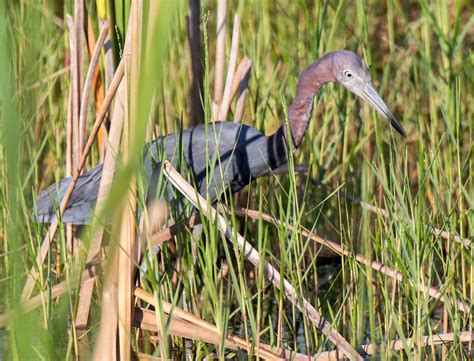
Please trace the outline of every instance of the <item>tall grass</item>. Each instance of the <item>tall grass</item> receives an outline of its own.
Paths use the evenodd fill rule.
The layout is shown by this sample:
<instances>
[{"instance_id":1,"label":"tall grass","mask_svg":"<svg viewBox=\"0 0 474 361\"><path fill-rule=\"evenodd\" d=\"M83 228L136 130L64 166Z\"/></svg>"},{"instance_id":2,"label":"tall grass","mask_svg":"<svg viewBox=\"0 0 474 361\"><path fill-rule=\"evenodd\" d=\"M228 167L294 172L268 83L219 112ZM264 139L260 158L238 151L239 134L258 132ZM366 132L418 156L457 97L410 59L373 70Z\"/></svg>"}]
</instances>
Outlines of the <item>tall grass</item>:
<instances>
[{"instance_id":1,"label":"tall grass","mask_svg":"<svg viewBox=\"0 0 474 361\"><path fill-rule=\"evenodd\" d=\"M232 211L225 219L291 282L300 297L306 297L353 346L402 340L402 352L383 346L375 359L467 359L473 355L469 345L456 338L442 347L425 347L422 336L472 331L474 260L474 248L433 235L434 227L471 240L474 234L474 120L472 111L474 82L474 18L470 2L441 0L409 3L399 1L360 0L353 2L247 0L228 4L228 30L235 11L240 17L240 53L253 61L243 122L269 135L283 123L287 106L292 100L300 71L328 51L346 48L363 55L382 97L398 117L410 137L404 142L370 108L336 85L328 85L316 98L314 115L301 148L290 157L287 174L260 178L234 198L224 193L221 202L261 210L279 221L278 225L241 216ZM40 309L24 314L18 301L27 272L34 263L45 228L31 220L36 193L65 175L68 74L48 78L67 64L69 36L64 26L65 13L73 13L73 2L9 0L0 4L0 114L1 118L0 179L1 228L0 235L0 312L8 315L8 328L0 330L0 359L73 358L82 351L83 338L69 331L71 305L77 308L80 262L67 258L64 229L58 234L34 292L44 291ZM251 267L232 239L228 242L213 219L200 212L202 232L185 228L174 240L164 244L158 257L146 258L147 268L140 286L155 296L157 321L162 331L158 346L149 340L154 332L132 332L132 351L164 357L253 357L260 343L312 355L333 349L333 345L263 277L263 266ZM142 70L134 119L138 119L129 167L119 174L107 207L113 210L125 196L130 175L137 175L140 189L139 160L149 118L158 136L187 128L190 79L188 70L191 61L186 32L187 1L161 4L155 31L147 33L141 44L152 44L141 52ZM232 332L252 344L250 352L228 350L223 346L169 336L170 325L161 307L167 301L217 326L223 336ZM216 8L215 1L203 1L201 8L204 75L203 105L206 122L212 120ZM295 231L288 231L288 225L301 225L360 254L401 271L404 281L395 281L348 256L342 257ZM113 18L117 36L112 40L116 61L122 53L130 0L109 1L108 16ZM102 282L95 291L85 347L93 349L100 319ZM388 210L387 218L345 199L341 192ZM70 291L58 300L51 297L51 286L66 279ZM443 303L435 300L421 290L419 285L439 287ZM187 203L182 216L172 209L173 218L190 216L194 209ZM452 299L465 301L471 309L463 313ZM98 164L99 150L94 148L88 166ZM111 246L119 243L113 230L108 241ZM296 172L298 163L308 167L307 173ZM93 15L96 2L87 1ZM322 181L335 191L318 186ZM227 55L231 44L228 31Z\"/></svg>"}]
</instances>

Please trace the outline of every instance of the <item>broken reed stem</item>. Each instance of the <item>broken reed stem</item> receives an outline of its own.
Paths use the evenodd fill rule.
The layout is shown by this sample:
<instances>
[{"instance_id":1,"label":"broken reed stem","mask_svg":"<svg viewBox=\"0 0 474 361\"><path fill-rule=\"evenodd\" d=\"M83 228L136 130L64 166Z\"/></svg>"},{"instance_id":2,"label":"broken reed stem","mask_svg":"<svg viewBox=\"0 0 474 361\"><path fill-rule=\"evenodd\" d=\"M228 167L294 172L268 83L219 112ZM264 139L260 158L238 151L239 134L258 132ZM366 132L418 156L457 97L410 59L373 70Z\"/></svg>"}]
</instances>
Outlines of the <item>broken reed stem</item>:
<instances>
[{"instance_id":1,"label":"broken reed stem","mask_svg":"<svg viewBox=\"0 0 474 361\"><path fill-rule=\"evenodd\" d=\"M245 57L241 64L245 61L244 65L242 70L238 68L237 72L240 78L238 90L238 94L236 106L234 114L234 122L240 123L242 118L245 105L245 101L248 90L248 84L250 77L252 62L249 58Z\"/></svg>"},{"instance_id":2,"label":"broken reed stem","mask_svg":"<svg viewBox=\"0 0 474 361\"><path fill-rule=\"evenodd\" d=\"M183 320L172 317L169 323L168 334L175 336L190 339L211 344L218 344L222 341L220 337L214 333L207 330L196 327L192 324ZM266 360L282 360L305 361L309 360L308 355L302 354L261 343L259 348L253 353ZM139 308L135 308L134 317L134 326L144 330L160 334L160 331L156 325L156 318L158 317L155 312ZM229 349L234 350L239 350L238 346L225 340L224 346ZM145 355L147 358L155 360L157 358L141 353L138 355ZM159 340L160 336L151 336L150 338ZM236 337L244 342L242 338Z\"/></svg>"},{"instance_id":3,"label":"broken reed stem","mask_svg":"<svg viewBox=\"0 0 474 361\"><path fill-rule=\"evenodd\" d=\"M421 346L425 347L436 346L442 346L448 343L452 343L456 338L460 342L465 343L474 341L474 332L470 331L466 331L458 333L446 333L422 336L421 341ZM394 351L402 351L406 349L405 344L413 346L417 342L419 347L420 338L407 338L405 341L399 340L381 344L366 344L359 347L362 350L369 356L377 354L387 349ZM331 361L345 359L336 351L326 351L313 356L319 361Z\"/></svg>"},{"instance_id":4,"label":"broken reed stem","mask_svg":"<svg viewBox=\"0 0 474 361\"><path fill-rule=\"evenodd\" d=\"M280 273L268 262L264 260L264 276L279 289L283 286L282 292L287 300L300 309L303 314L308 317L317 328L321 330L323 334L329 338L337 348L351 359L362 360L361 356L351 346L338 332L332 325L325 320L322 316L306 299L299 296L294 288L286 279L282 279ZM225 220L211 205L208 209L207 202L195 190L172 166L168 161L164 161L163 166L165 175L174 187L182 193L190 202L213 220L217 219L219 229L224 233L227 239L231 240L236 237L237 245L240 251L244 253L246 258L256 267L260 267L260 255L242 236L227 225Z\"/></svg>"},{"instance_id":5,"label":"broken reed stem","mask_svg":"<svg viewBox=\"0 0 474 361\"><path fill-rule=\"evenodd\" d=\"M100 58L101 50L106 39L110 25L110 20L104 23L94 49L90 62L84 85L81 103L80 107L79 120L79 139L80 149L84 148L86 139L87 131L87 123L88 107L90 95L92 90L94 74L98 64Z\"/></svg>"},{"instance_id":6,"label":"broken reed stem","mask_svg":"<svg viewBox=\"0 0 474 361\"><path fill-rule=\"evenodd\" d=\"M172 320L180 319L189 323L187 329L195 327L205 331L209 331L211 334L215 334L214 341L209 343L215 343L216 338L219 343L222 339L222 335L218 328L214 325L197 317L190 313L165 301L162 300L160 306L162 311L169 316L172 316ZM236 350L236 349L241 348L249 351L251 347L245 340L236 336L230 335L225 338L226 347ZM157 307L154 296L140 288L136 288L134 293L136 297L148 303L156 308ZM263 349L257 349L258 356L271 360L280 360L281 358L274 354ZM159 333L159 328L156 324L156 318L154 318L156 327L157 327Z\"/></svg>"},{"instance_id":7,"label":"broken reed stem","mask_svg":"<svg viewBox=\"0 0 474 361\"><path fill-rule=\"evenodd\" d=\"M219 105L222 99L224 84L225 58L226 30L227 0L218 0L217 5L216 43L215 71L214 88L214 104Z\"/></svg>"},{"instance_id":8,"label":"broken reed stem","mask_svg":"<svg viewBox=\"0 0 474 361\"><path fill-rule=\"evenodd\" d=\"M78 179L86 162L88 155L98 131L103 121L112 101L116 91L124 74L124 68L123 61L121 61L116 71L109 91L106 96L102 107L97 117L93 128L91 132L87 143L82 154L81 159L65 195L61 203L59 214L62 215L66 209L68 203ZM25 283L21 298L22 302L25 302L30 297L33 290L35 280L37 276L37 272L41 271L44 260L48 254L50 242L56 235L58 228L58 220L55 216L47 233L44 238L40 252L37 256L36 263L32 268L28 277Z\"/></svg>"},{"instance_id":9,"label":"broken reed stem","mask_svg":"<svg viewBox=\"0 0 474 361\"><path fill-rule=\"evenodd\" d=\"M240 62L235 72L231 88L231 92L230 99L233 99L236 95L238 90L240 94L240 90L241 84L244 79L246 75L249 71L251 67L252 63L251 59L246 56L240 61Z\"/></svg>"},{"instance_id":10,"label":"broken reed stem","mask_svg":"<svg viewBox=\"0 0 474 361\"><path fill-rule=\"evenodd\" d=\"M171 335L188 339L204 342L211 344L216 344L217 335L214 333L206 329L202 329L182 319L171 317L171 319L165 317L164 321L168 326L168 334ZM150 332L160 333L160 329L157 325L157 318L159 315L152 311L138 308L135 308L133 320L134 326L146 331L152 331ZM224 344L225 347L232 350L238 350L237 345L226 340Z\"/></svg>"},{"instance_id":11,"label":"broken reed stem","mask_svg":"<svg viewBox=\"0 0 474 361\"><path fill-rule=\"evenodd\" d=\"M234 23L232 36L231 49L230 54L224 91L221 104L219 106L219 110L217 115L216 120L223 120L227 117L228 111L230 106L231 98L232 85L236 66L238 51L240 24L239 16L235 15L234 18Z\"/></svg>"},{"instance_id":12,"label":"broken reed stem","mask_svg":"<svg viewBox=\"0 0 474 361\"><path fill-rule=\"evenodd\" d=\"M150 236L149 243L152 247L157 247L162 243L177 235L182 231L183 227L187 226L193 229L195 225L201 224L200 218L197 214L193 214L187 222L181 221L177 224L175 224L165 229L155 233Z\"/></svg>"},{"instance_id":13,"label":"broken reed stem","mask_svg":"<svg viewBox=\"0 0 474 361\"><path fill-rule=\"evenodd\" d=\"M339 244L316 235L301 226L294 226L290 224L285 224L285 227L290 231L295 230L303 236L311 239L316 242L328 247L340 255L344 255L348 257L355 258L358 262L370 267L377 272L381 273L398 281L403 281L404 277L401 272L376 261L369 260L362 255L348 250ZM257 220L262 219L267 222L276 225L280 225L281 222L268 214L258 211L236 207L232 210L236 215L243 216L247 216L252 219ZM431 297L444 303L445 301L442 297L443 294L436 288L423 285L420 282L417 286L426 294L430 295ZM462 301L458 301L450 298L450 302L457 305L460 310L467 314L469 313L470 308L468 304ZM227 209L229 214L231 211Z\"/></svg>"}]
</instances>

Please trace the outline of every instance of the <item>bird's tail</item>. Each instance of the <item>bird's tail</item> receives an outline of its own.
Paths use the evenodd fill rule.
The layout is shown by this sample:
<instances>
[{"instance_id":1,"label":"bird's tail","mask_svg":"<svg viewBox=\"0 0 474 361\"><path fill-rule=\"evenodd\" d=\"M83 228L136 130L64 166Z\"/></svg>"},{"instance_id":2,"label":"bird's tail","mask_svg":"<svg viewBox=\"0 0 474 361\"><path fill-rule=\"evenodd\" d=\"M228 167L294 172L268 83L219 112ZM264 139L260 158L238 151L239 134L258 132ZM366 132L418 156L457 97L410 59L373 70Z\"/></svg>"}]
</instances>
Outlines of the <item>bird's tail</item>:
<instances>
[{"instance_id":1,"label":"bird's tail","mask_svg":"<svg viewBox=\"0 0 474 361\"><path fill-rule=\"evenodd\" d=\"M91 217L95 207L100 182L102 174L102 163L79 177L66 209L62 217L63 223L76 224L89 224L91 221ZM62 179L56 184L50 186L39 195L36 204L37 211L34 216L39 222L46 223L51 223L55 215L59 213L60 202L64 197L72 181L72 177Z\"/></svg>"}]
</instances>

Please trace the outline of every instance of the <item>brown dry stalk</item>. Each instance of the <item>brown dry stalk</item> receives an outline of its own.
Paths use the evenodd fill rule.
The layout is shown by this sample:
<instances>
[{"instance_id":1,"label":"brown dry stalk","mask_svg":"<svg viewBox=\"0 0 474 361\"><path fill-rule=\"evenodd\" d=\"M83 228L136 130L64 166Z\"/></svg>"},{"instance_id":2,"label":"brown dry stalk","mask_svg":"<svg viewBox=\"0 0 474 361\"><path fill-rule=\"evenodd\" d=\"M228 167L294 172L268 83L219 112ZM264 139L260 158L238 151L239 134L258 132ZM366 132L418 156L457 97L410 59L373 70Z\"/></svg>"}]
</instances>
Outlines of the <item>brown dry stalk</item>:
<instances>
[{"instance_id":1,"label":"brown dry stalk","mask_svg":"<svg viewBox=\"0 0 474 361\"><path fill-rule=\"evenodd\" d=\"M158 246L162 243L166 241L179 234L185 226L192 228L196 225L200 224L201 222L200 218L197 214L193 214L187 222L181 221L177 224L175 224L165 229L155 233L151 235L149 241L152 246Z\"/></svg>"},{"instance_id":2,"label":"brown dry stalk","mask_svg":"<svg viewBox=\"0 0 474 361\"><path fill-rule=\"evenodd\" d=\"M81 157L80 161L70 185L61 203L60 212L61 216L64 213L78 178L86 162L90 150L93 144L98 131L102 123L109 108L116 91L124 74L124 66L122 61L121 61L114 76L109 92L107 94L100 112L97 116L94 126L91 132L87 143ZM36 264L31 270L24 287L21 298L23 303L30 298L38 272L41 271L44 260L48 254L50 242L56 234L58 229L58 221L55 216L43 241L40 252L37 256L36 260Z\"/></svg>"},{"instance_id":3,"label":"brown dry stalk","mask_svg":"<svg viewBox=\"0 0 474 361\"><path fill-rule=\"evenodd\" d=\"M93 355L93 360L118 359L117 351L126 358L130 357L129 345L124 337L120 337L120 348L117 344L117 336L119 321L119 292L118 288L119 276L119 257L123 250L115 246L110 249L111 256L107 262L107 271L102 295L101 318L99 333ZM103 209L105 202L115 171L115 159L114 154L118 149L120 142L120 136L128 115L128 92L129 72L127 71L117 92L109 138L111 146L108 148L101 181L96 209ZM121 62L129 61L132 51L132 41L138 42L136 5L138 1L133 1L132 10L126 33L124 48L124 58ZM102 226L92 239L88 257L93 258L99 254L104 230ZM131 293L127 300L130 304L129 312L131 313ZM124 143L129 140L124 133ZM125 329L125 337L129 336L130 327L128 333ZM126 143L123 148L127 149Z\"/></svg>"},{"instance_id":4,"label":"brown dry stalk","mask_svg":"<svg viewBox=\"0 0 474 361\"><path fill-rule=\"evenodd\" d=\"M216 42L215 68L214 91L214 104L219 105L222 99L224 84L225 60L226 29L227 1L228 0L218 0L217 5L217 12L216 33L217 37Z\"/></svg>"},{"instance_id":5,"label":"brown dry stalk","mask_svg":"<svg viewBox=\"0 0 474 361\"><path fill-rule=\"evenodd\" d=\"M212 344L219 343L220 341L219 336L208 330L197 327L190 323L181 319L172 317L170 321L166 318L164 320L165 324L169 322L168 334L175 336L200 341ZM133 320L134 322L134 326L147 331L156 332L160 332L160 328L156 325L157 316L155 312L135 307ZM223 345L229 349L238 350L238 347L233 343L226 340Z\"/></svg>"},{"instance_id":6,"label":"brown dry stalk","mask_svg":"<svg viewBox=\"0 0 474 361\"><path fill-rule=\"evenodd\" d=\"M85 36L84 27L86 15L86 12L84 0L75 0L74 2L75 6L74 11L74 22L75 28L72 34L75 34L77 50L76 54L77 58L77 79L78 101L82 91L83 83L83 65L84 59L83 46L85 42ZM78 156L82 153L82 148L78 148L80 149Z\"/></svg>"},{"instance_id":7,"label":"brown dry stalk","mask_svg":"<svg viewBox=\"0 0 474 361\"><path fill-rule=\"evenodd\" d=\"M246 56L240 61L240 62L236 69L231 88L231 92L230 99L233 99L236 95L240 88L241 83L250 70L252 63L251 59Z\"/></svg>"},{"instance_id":8,"label":"brown dry stalk","mask_svg":"<svg viewBox=\"0 0 474 361\"><path fill-rule=\"evenodd\" d=\"M72 176L73 170L73 144L72 146L73 138L73 109L72 104L73 90L72 83L69 89L68 105L66 124L66 131L67 135L66 142L66 177ZM66 251L68 256L72 250L72 246L73 232L72 225L66 225ZM60 263L56 266L60 269Z\"/></svg>"},{"instance_id":9,"label":"brown dry stalk","mask_svg":"<svg viewBox=\"0 0 474 361\"><path fill-rule=\"evenodd\" d=\"M104 161L102 174L97 197L96 208L95 214L100 214L103 212L106 199L111 187L112 182L116 167L116 162L115 157L119 146L122 130L124 117L126 97L126 82L125 77L120 84L116 94L113 111L111 119L111 126L107 146L106 156ZM87 325L94 284L90 283L81 287L80 296L76 320L76 328L85 328ZM90 262L99 255L104 231L103 225L97 224L91 227L96 230L92 236L89 246L87 258L87 262Z\"/></svg>"},{"instance_id":10,"label":"brown dry stalk","mask_svg":"<svg viewBox=\"0 0 474 361\"><path fill-rule=\"evenodd\" d=\"M77 22L69 14L66 18L69 31L70 49L70 71L70 104L71 108L68 110L71 118L68 118L68 142L67 147L68 153L67 157L71 160L70 167L66 166L67 171L69 167L70 172L67 172L66 176L71 176L73 171L77 166L79 155L81 151L79 141L79 118L80 96L80 83L81 79L80 72L80 57L82 45L77 33ZM67 254L71 257L74 253L74 249L77 242L73 234L73 225L66 225L66 244ZM78 9L76 8L76 14Z\"/></svg>"},{"instance_id":11,"label":"brown dry stalk","mask_svg":"<svg viewBox=\"0 0 474 361\"><path fill-rule=\"evenodd\" d=\"M87 123L88 107L90 95L92 90L94 74L95 74L100 57L101 51L107 36L110 24L108 20L104 25L98 38L91 58L83 89L82 98L80 106L79 121L79 140L80 148L83 149L85 145L87 130Z\"/></svg>"},{"instance_id":12,"label":"brown dry stalk","mask_svg":"<svg viewBox=\"0 0 474 361\"><path fill-rule=\"evenodd\" d=\"M107 263L107 267L104 284L101 297L101 318L99 331L95 345L92 360L118 360L117 349L117 326L118 322L117 315L117 286L116 282L117 274L117 254L116 247L111 247L110 250L111 254Z\"/></svg>"},{"instance_id":13,"label":"brown dry stalk","mask_svg":"<svg viewBox=\"0 0 474 361\"><path fill-rule=\"evenodd\" d=\"M290 224L285 224L285 227L290 231L295 230L303 236L311 239L316 242L328 247L339 254L344 255L348 257L355 258L358 262L370 267L376 271L399 281L403 281L404 277L401 272L379 262L370 260L366 258L362 255L348 250L339 244L333 241L327 240L319 236L312 233L308 230L301 226L296 227ZM236 207L233 210L236 215L245 216L255 220L262 219L267 222L277 225L281 225L280 221L268 214L259 211ZM420 283L416 286L426 294L444 303L443 295L437 288L425 286L426 285ZM470 309L469 305L461 300L457 301L451 298L450 297L450 302L457 305L458 308L465 313L468 314ZM228 208L226 212L231 212Z\"/></svg>"},{"instance_id":14,"label":"brown dry stalk","mask_svg":"<svg viewBox=\"0 0 474 361\"><path fill-rule=\"evenodd\" d=\"M107 46L107 43L110 43L110 37L111 36L107 35L105 43L106 45L104 48L104 62L105 84L105 89L107 94L113 79L114 71L114 67L112 51L112 46ZM99 21L98 19L100 30L104 25L105 21L99 17Z\"/></svg>"},{"instance_id":15,"label":"brown dry stalk","mask_svg":"<svg viewBox=\"0 0 474 361\"><path fill-rule=\"evenodd\" d=\"M339 350L352 359L362 360L361 356L351 346L338 332L331 324L327 322L317 310L304 298L299 295L289 281L282 279L280 274L269 262L265 261L263 263L265 277L279 289L283 286L283 293L287 300L300 309L302 313L310 319L316 327L320 329L324 335L328 337ZM213 221L217 219L218 228L225 234L227 239L231 240L236 238L237 245L240 251L244 253L246 258L256 267L261 267L260 255L240 234L234 231L232 227L228 226L225 220L212 206L208 206L203 197L196 193L193 187L188 183L184 179L173 167L167 160L163 165L165 174L169 181L195 206L202 210L203 214L209 215Z\"/></svg>"},{"instance_id":16,"label":"brown dry stalk","mask_svg":"<svg viewBox=\"0 0 474 361\"><path fill-rule=\"evenodd\" d=\"M80 152L79 147L79 117L80 97L81 89L80 91L79 56L78 58L79 49L83 45L77 43L78 39L76 32L77 19L75 20L68 14L66 18L70 34L70 53L71 86L70 84L72 97L71 110L72 118L71 137L72 165L72 169L76 169Z\"/></svg>"},{"instance_id":17,"label":"brown dry stalk","mask_svg":"<svg viewBox=\"0 0 474 361\"><path fill-rule=\"evenodd\" d=\"M245 101L248 90L248 83L250 78L250 74L252 63L250 59L248 59L248 63L247 68L243 75L239 85L239 92L238 96L235 110L234 115L234 122L239 123L241 122L245 105Z\"/></svg>"},{"instance_id":18,"label":"brown dry stalk","mask_svg":"<svg viewBox=\"0 0 474 361\"><path fill-rule=\"evenodd\" d=\"M218 112L216 116L216 120L224 120L227 116L230 105L232 98L231 96L233 80L235 73L236 64L237 60L240 26L240 19L236 14L234 17L234 22L231 45L231 48L228 66L225 86L221 104L220 103Z\"/></svg>"},{"instance_id":19,"label":"brown dry stalk","mask_svg":"<svg viewBox=\"0 0 474 361\"><path fill-rule=\"evenodd\" d=\"M133 316L133 288L134 262L135 258L134 253L136 240L135 223L134 215L136 211L136 179L133 175L130 180L128 198L122 213L119 236L117 279L117 297L119 348L119 360L129 361L131 357L131 332ZM132 142L135 136L137 109L138 101L137 97L139 76L140 46L140 15L142 10L140 1L133 0L131 5L130 22L131 26L130 37L131 42L124 49L124 57L126 68L126 77L130 84L128 98L129 111L125 111L123 146L123 158L126 165L132 158L131 152Z\"/></svg>"},{"instance_id":20,"label":"brown dry stalk","mask_svg":"<svg viewBox=\"0 0 474 361\"><path fill-rule=\"evenodd\" d=\"M97 66L94 71L92 83L93 94L95 99L95 114L97 114L103 102L105 95L105 89L101 79L101 70L99 66ZM105 143L107 139L107 130L105 125L103 124L99 130L97 137L99 152L99 158L101 163L103 163L105 158ZM96 46L96 40L93 32L91 19L88 16L87 27L87 47L90 59L93 57L94 50ZM108 41L108 33L105 34L106 39L105 39L104 43ZM100 27L98 32L102 32L102 27ZM104 47L104 53L106 50L104 45Z\"/></svg>"},{"instance_id":21,"label":"brown dry stalk","mask_svg":"<svg viewBox=\"0 0 474 361\"><path fill-rule=\"evenodd\" d=\"M195 328L199 328L201 331L208 332L213 336L213 342L209 343L220 343L222 339L220 330L214 325L197 317L190 313L165 301L161 301L160 307L165 314L172 315L172 320L180 319L188 323L187 327L184 329ZM241 348L249 351L251 347L245 340L237 336L230 335L226 337L226 347L233 349ZM152 305L156 308L156 303L153 295L139 288L135 288L135 296L140 299ZM257 349L257 355L266 359L273 360L280 360L280 357L269 351L270 350L261 349ZM154 319L156 326L156 316Z\"/></svg>"},{"instance_id":22,"label":"brown dry stalk","mask_svg":"<svg viewBox=\"0 0 474 361\"><path fill-rule=\"evenodd\" d=\"M441 346L452 342L456 339L460 342L465 343L474 341L474 332L470 331L466 331L458 333L447 333L430 335L424 336L421 338L421 343L418 343L420 340L419 338L408 338L404 341L400 340L387 342L389 344L368 344L360 346L360 347L368 356L376 354L386 349L390 349L394 351L401 351L406 349L405 344L412 346L414 346L416 342L418 346L428 347L435 346ZM338 354L337 351L328 351L313 356L319 361L331 361L344 359L342 355Z\"/></svg>"}]
</instances>

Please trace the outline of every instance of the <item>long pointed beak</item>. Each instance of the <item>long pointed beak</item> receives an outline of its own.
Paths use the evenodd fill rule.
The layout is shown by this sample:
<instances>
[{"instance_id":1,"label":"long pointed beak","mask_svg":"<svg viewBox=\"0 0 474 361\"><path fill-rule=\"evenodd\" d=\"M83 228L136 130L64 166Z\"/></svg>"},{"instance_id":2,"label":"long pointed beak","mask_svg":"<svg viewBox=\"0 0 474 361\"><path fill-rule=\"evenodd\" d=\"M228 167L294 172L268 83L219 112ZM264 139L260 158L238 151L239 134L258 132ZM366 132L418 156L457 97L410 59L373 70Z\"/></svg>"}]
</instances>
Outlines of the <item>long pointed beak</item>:
<instances>
[{"instance_id":1,"label":"long pointed beak","mask_svg":"<svg viewBox=\"0 0 474 361\"><path fill-rule=\"evenodd\" d=\"M379 95L371 83L367 83L359 89L360 91L358 95L368 102L379 114L390 122L393 128L401 135L405 138L407 138L407 135L400 123L392 113Z\"/></svg>"}]
</instances>

